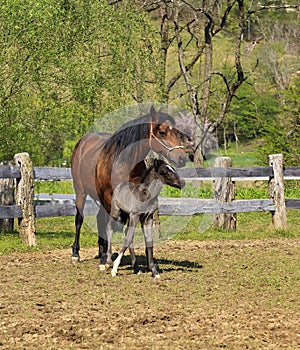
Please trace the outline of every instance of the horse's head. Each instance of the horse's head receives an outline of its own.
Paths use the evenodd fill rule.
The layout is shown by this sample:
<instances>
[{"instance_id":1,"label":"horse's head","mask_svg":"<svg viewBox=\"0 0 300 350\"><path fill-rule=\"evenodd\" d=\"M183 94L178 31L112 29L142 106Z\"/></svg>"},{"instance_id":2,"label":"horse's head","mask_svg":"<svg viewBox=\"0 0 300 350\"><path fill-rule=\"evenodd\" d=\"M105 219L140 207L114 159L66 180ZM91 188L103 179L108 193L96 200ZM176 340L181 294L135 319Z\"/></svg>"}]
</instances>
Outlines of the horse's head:
<instances>
[{"instance_id":1,"label":"horse's head","mask_svg":"<svg viewBox=\"0 0 300 350\"><path fill-rule=\"evenodd\" d=\"M163 183L179 189L183 188L185 185L185 181L179 177L179 176L175 169L169 165L164 162L165 161L155 159L154 162L154 168L156 175L157 178Z\"/></svg>"},{"instance_id":2,"label":"horse's head","mask_svg":"<svg viewBox=\"0 0 300 350\"><path fill-rule=\"evenodd\" d=\"M178 131L175 126L175 122L173 118L169 115L160 111L156 112L155 108L152 106L150 110L149 138L149 140L151 149L157 153L161 154L167 159L176 165L176 166L181 167L185 165L187 160L187 155L178 137Z\"/></svg>"}]
</instances>

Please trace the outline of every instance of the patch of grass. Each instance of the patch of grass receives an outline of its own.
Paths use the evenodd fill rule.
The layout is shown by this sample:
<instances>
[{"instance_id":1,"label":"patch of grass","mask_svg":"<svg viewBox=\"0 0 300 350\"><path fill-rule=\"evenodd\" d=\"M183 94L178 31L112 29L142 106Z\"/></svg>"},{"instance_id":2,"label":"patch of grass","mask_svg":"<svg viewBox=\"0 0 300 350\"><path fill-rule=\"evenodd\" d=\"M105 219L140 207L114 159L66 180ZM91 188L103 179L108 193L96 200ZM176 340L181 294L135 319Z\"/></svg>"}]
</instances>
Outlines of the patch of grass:
<instances>
[{"instance_id":1,"label":"patch of grass","mask_svg":"<svg viewBox=\"0 0 300 350\"><path fill-rule=\"evenodd\" d=\"M74 217L61 217L59 218L45 218L36 220L37 240L39 244L35 247L28 247L22 244L17 231L9 233L0 232L0 254L8 254L14 252L49 251L47 250L70 248L71 250L75 235ZM84 224L81 231L81 236L80 243L82 248L93 247L97 246L97 234L92 231L86 224ZM16 223L15 227L17 227Z\"/></svg>"},{"instance_id":2,"label":"patch of grass","mask_svg":"<svg viewBox=\"0 0 300 350\"><path fill-rule=\"evenodd\" d=\"M54 193L63 194L72 194L74 193L72 181L36 181L34 185L35 187L35 193L39 193L56 194Z\"/></svg>"},{"instance_id":3,"label":"patch of grass","mask_svg":"<svg viewBox=\"0 0 300 350\"><path fill-rule=\"evenodd\" d=\"M237 213L237 227L236 231L220 230L215 229L212 227L213 221L213 215L197 215L192 217L185 229L174 237L174 239L187 240L202 240L235 239L255 239L278 238L280 237L285 238L293 238L300 237L299 225L300 217L300 210L287 210L288 222L288 230L275 230L272 224L272 218L271 213Z\"/></svg>"},{"instance_id":4,"label":"patch of grass","mask_svg":"<svg viewBox=\"0 0 300 350\"><path fill-rule=\"evenodd\" d=\"M222 156L227 156L231 158L233 163L233 167L249 167L258 166L258 158L256 154L255 148L253 145L249 144L250 145L241 145L237 151L235 147L231 147L226 150L219 149ZM264 165L267 165L267 161L266 159L266 164Z\"/></svg>"},{"instance_id":5,"label":"patch of grass","mask_svg":"<svg viewBox=\"0 0 300 350\"><path fill-rule=\"evenodd\" d=\"M168 186L164 186L160 194L161 197L182 198L203 198L212 199L214 195L213 192L213 186L211 182L207 181L203 181L199 187L195 187L192 183L187 183L183 189L178 189ZM269 198L268 191L268 186L267 181L242 181L236 183L235 188L235 199L265 199ZM285 198L300 198L300 187L299 183L294 181L294 184L289 184L285 190Z\"/></svg>"},{"instance_id":6,"label":"patch of grass","mask_svg":"<svg viewBox=\"0 0 300 350\"><path fill-rule=\"evenodd\" d=\"M31 248L27 247L23 244L22 243L20 239L17 231L13 231L15 232L8 233L0 232L0 255L7 254L14 252L25 252L34 250L34 248Z\"/></svg>"},{"instance_id":7,"label":"patch of grass","mask_svg":"<svg viewBox=\"0 0 300 350\"><path fill-rule=\"evenodd\" d=\"M287 210L289 228L285 231L281 230L274 230L272 223L272 218L270 213L241 213L237 214L237 229L235 232L224 230L217 230L212 227L213 219L213 215L197 215L188 219L184 228L177 234L172 237L176 240L194 240L199 241L233 239L237 240L248 239L287 238L295 238L300 237L299 225L300 219L300 210ZM47 251L57 249L71 248L74 240L75 234L74 217L62 217L60 218L50 218L36 219L38 247L27 247L21 243L18 232L8 233L0 232L0 255L16 252ZM96 233L92 231L88 225L84 224L82 228L80 243L82 248L96 247L98 238ZM180 227L180 217L174 217L175 231ZM169 217L161 217L162 224Z\"/></svg>"},{"instance_id":8,"label":"patch of grass","mask_svg":"<svg viewBox=\"0 0 300 350\"><path fill-rule=\"evenodd\" d=\"M235 199L239 200L242 199L260 199L269 198L268 192L267 188L260 188L242 187L238 187L236 190L235 195Z\"/></svg>"},{"instance_id":9,"label":"patch of grass","mask_svg":"<svg viewBox=\"0 0 300 350\"><path fill-rule=\"evenodd\" d=\"M211 198L213 197L213 193L212 184L207 181L202 183L200 187L196 187L194 186L190 183L186 183L185 187L182 189L177 189L170 186L164 186L160 194L161 197L182 198Z\"/></svg>"}]
</instances>

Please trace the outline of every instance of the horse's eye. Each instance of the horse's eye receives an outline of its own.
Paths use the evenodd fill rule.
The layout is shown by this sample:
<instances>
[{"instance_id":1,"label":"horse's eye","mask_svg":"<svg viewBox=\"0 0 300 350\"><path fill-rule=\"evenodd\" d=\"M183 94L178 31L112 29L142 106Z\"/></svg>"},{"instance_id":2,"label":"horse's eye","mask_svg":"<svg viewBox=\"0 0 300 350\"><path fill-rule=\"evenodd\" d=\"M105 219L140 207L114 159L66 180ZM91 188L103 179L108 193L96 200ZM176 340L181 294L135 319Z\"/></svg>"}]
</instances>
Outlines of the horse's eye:
<instances>
[{"instance_id":1,"label":"horse's eye","mask_svg":"<svg viewBox=\"0 0 300 350\"><path fill-rule=\"evenodd\" d=\"M166 136L167 133L163 130L159 130L159 134L162 136Z\"/></svg>"}]
</instances>

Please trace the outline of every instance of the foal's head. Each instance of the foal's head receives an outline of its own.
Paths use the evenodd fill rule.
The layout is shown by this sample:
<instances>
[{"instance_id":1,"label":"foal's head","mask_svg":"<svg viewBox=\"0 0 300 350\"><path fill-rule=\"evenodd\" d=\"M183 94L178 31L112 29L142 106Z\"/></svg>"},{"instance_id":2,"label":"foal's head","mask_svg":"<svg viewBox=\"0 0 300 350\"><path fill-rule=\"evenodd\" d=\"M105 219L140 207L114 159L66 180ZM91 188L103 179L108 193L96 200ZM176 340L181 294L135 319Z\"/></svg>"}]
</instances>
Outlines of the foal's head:
<instances>
[{"instance_id":1,"label":"foal's head","mask_svg":"<svg viewBox=\"0 0 300 350\"><path fill-rule=\"evenodd\" d=\"M185 182L184 180L180 178L178 174L174 168L167 164L162 160L155 159L153 167L151 167L147 174L148 181L150 182L154 180L159 180L164 184L166 184L179 189L184 187L185 186Z\"/></svg>"}]
</instances>

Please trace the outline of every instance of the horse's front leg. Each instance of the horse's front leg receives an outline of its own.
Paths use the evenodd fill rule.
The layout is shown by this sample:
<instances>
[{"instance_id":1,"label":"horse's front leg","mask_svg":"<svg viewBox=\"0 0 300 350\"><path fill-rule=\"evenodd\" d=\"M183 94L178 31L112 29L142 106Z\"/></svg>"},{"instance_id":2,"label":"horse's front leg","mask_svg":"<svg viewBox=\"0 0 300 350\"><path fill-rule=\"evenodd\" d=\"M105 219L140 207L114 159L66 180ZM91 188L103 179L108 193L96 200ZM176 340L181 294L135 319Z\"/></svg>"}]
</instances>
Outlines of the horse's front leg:
<instances>
[{"instance_id":1,"label":"horse's front leg","mask_svg":"<svg viewBox=\"0 0 300 350\"><path fill-rule=\"evenodd\" d=\"M152 273L152 277L158 278L160 277L159 273L159 269L157 264L154 260L153 251L153 235L152 231L153 225L153 217L151 214L149 217L145 218L141 221L145 240L146 252L148 267Z\"/></svg>"}]
</instances>

